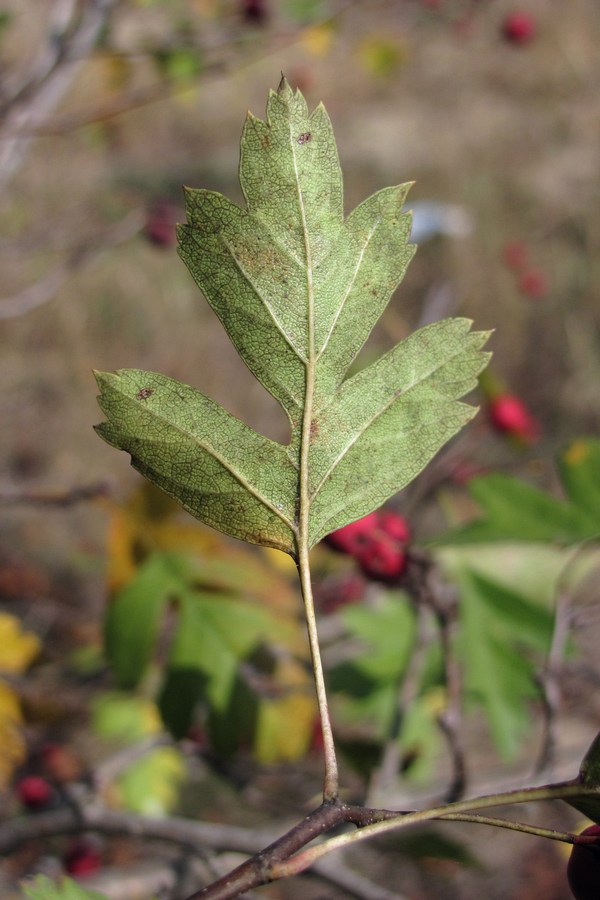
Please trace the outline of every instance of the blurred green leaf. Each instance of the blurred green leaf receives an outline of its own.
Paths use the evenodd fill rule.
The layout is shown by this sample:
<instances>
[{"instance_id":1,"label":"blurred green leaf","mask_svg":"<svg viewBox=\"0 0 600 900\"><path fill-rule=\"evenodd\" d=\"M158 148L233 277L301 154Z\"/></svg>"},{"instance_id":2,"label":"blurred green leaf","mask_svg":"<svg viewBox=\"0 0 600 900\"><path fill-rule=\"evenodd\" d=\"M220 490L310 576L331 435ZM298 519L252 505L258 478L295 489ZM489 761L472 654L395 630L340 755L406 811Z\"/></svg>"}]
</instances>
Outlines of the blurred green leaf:
<instances>
[{"instance_id":1,"label":"blurred green leaf","mask_svg":"<svg viewBox=\"0 0 600 900\"><path fill-rule=\"evenodd\" d=\"M95 698L92 707L92 728L97 735L107 740L122 742L126 744L133 743L160 731L161 724L156 705L150 700L123 692L108 692Z\"/></svg>"},{"instance_id":2,"label":"blurred green leaf","mask_svg":"<svg viewBox=\"0 0 600 900\"><path fill-rule=\"evenodd\" d=\"M441 734L438 724L438 718L446 702L441 688L435 688L417 696L403 712L399 737L398 738L402 753L402 773L405 778L416 783L423 783L431 778L438 756Z\"/></svg>"},{"instance_id":3,"label":"blurred green leaf","mask_svg":"<svg viewBox=\"0 0 600 900\"><path fill-rule=\"evenodd\" d=\"M371 75L378 78L390 78L407 59L407 46L397 38L377 35L369 35L361 41L358 50L359 58L365 70Z\"/></svg>"},{"instance_id":4,"label":"blurred green leaf","mask_svg":"<svg viewBox=\"0 0 600 900\"><path fill-rule=\"evenodd\" d=\"M0 38L4 37L4 33L8 28L13 20L13 14L7 11L3 10L0 13Z\"/></svg>"},{"instance_id":5,"label":"blurred green leaf","mask_svg":"<svg viewBox=\"0 0 600 900\"><path fill-rule=\"evenodd\" d=\"M467 569L463 569L459 574L460 596L460 621L459 652L464 668L464 690L471 701L483 707L495 745L503 757L510 758L514 755L522 737L530 724L529 702L540 694L535 679L539 655L547 651L551 640L553 621L552 614L515 591Z\"/></svg>"},{"instance_id":6,"label":"blurred green leaf","mask_svg":"<svg viewBox=\"0 0 600 900\"><path fill-rule=\"evenodd\" d=\"M206 677L206 695L212 707L223 710L227 704L239 664L270 630L271 623L268 613L262 609L224 595L188 591L180 596L178 607L178 625L170 648L167 666L168 670L197 670Z\"/></svg>"},{"instance_id":7,"label":"blurred green leaf","mask_svg":"<svg viewBox=\"0 0 600 900\"><path fill-rule=\"evenodd\" d=\"M186 83L195 81L202 72L203 64L199 48L184 48L180 47L155 53L155 58L158 68L165 78L176 84Z\"/></svg>"},{"instance_id":8,"label":"blurred green leaf","mask_svg":"<svg viewBox=\"0 0 600 900\"><path fill-rule=\"evenodd\" d=\"M416 618L411 604L403 594L388 592L379 597L377 606L352 605L345 608L341 614L350 636L359 638L363 644L352 660L338 666L329 673L328 681L331 692L335 694L335 710L340 719L367 728L372 739L382 742L388 739L398 713L398 701L400 685L415 646L416 632ZM437 668L437 649L425 661L420 670L416 696L410 708L402 711L401 745L416 761L419 754L423 765L419 765L412 771L421 774L428 770L437 741L434 720L430 699L430 689L438 690L432 674Z\"/></svg>"},{"instance_id":9,"label":"blurred green leaf","mask_svg":"<svg viewBox=\"0 0 600 900\"><path fill-rule=\"evenodd\" d=\"M165 816L174 810L178 801L180 787L186 776L186 768L180 752L172 747L158 747L138 759L121 774L117 781L118 798L120 805L139 814L149 816Z\"/></svg>"},{"instance_id":10,"label":"blurred green leaf","mask_svg":"<svg viewBox=\"0 0 600 900\"><path fill-rule=\"evenodd\" d=\"M143 676L150 662L158 635L161 620L168 600L178 595L183 587L176 554L156 553L151 555L139 568L135 577L115 595L108 608L105 620L105 643L108 659L115 672L120 686L124 688L134 687Z\"/></svg>"},{"instance_id":11,"label":"blurred green leaf","mask_svg":"<svg viewBox=\"0 0 600 900\"><path fill-rule=\"evenodd\" d=\"M568 500L560 499L517 478L503 473L492 473L473 479L469 484L469 492L482 509L481 517L461 528L442 536L438 544L517 540L533 542L555 542L569 545L600 537L600 441L589 439L578 439L558 458L558 467Z\"/></svg>"},{"instance_id":12,"label":"blurred green leaf","mask_svg":"<svg viewBox=\"0 0 600 900\"><path fill-rule=\"evenodd\" d=\"M106 896L95 891L87 890L74 881L68 878L63 878L58 885L45 875L38 875L31 882L23 883L23 896L32 900L107 900Z\"/></svg>"},{"instance_id":13,"label":"blurred green leaf","mask_svg":"<svg viewBox=\"0 0 600 900\"><path fill-rule=\"evenodd\" d=\"M410 657L414 645L416 633L416 617L408 599L402 595L388 592L380 596L378 606L374 607L358 604L351 604L341 611L342 618L350 634L361 639L365 644L365 652L356 656L356 668L375 681L397 680L403 672Z\"/></svg>"},{"instance_id":14,"label":"blurred green leaf","mask_svg":"<svg viewBox=\"0 0 600 900\"><path fill-rule=\"evenodd\" d=\"M341 172L331 124L321 104L310 116L304 98L283 80L278 91L270 94L265 122L249 114L241 141L240 179L247 206L243 209L211 190L187 190L187 224L179 228L181 256L248 367L287 412L292 434L287 446L261 436L199 392L162 375L134 370L97 374L101 395L98 402L108 419L97 430L108 443L130 452L133 465L202 521L233 536L298 555L300 544L307 550L329 532L367 514L411 481L448 439L472 417L475 410L457 400L474 386L487 357L480 351L488 335L471 332L468 319L448 320L427 326L349 379L346 373L403 276L413 252L410 215L402 212L409 184L381 190L358 206L344 221Z\"/></svg>"},{"instance_id":15,"label":"blurred green leaf","mask_svg":"<svg viewBox=\"0 0 600 900\"><path fill-rule=\"evenodd\" d=\"M580 509L587 512L596 524L596 534L600 534L600 440L589 438L579 438L571 443L559 457L558 464L561 479L569 499Z\"/></svg>"},{"instance_id":16,"label":"blurred green leaf","mask_svg":"<svg viewBox=\"0 0 600 900\"><path fill-rule=\"evenodd\" d=\"M282 0L282 7L285 12L292 20L301 25L312 23L328 14L328 4L327 0Z\"/></svg>"}]
</instances>

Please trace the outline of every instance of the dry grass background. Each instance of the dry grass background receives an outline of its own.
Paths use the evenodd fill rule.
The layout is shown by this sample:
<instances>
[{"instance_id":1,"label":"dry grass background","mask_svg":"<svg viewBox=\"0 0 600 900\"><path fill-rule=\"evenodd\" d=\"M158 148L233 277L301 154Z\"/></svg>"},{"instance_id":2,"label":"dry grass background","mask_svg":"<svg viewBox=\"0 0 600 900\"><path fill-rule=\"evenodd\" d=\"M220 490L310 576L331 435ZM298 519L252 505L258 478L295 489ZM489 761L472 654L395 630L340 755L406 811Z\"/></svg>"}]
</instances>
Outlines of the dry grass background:
<instances>
[{"instance_id":1,"label":"dry grass background","mask_svg":"<svg viewBox=\"0 0 600 900\"><path fill-rule=\"evenodd\" d=\"M344 172L348 210L378 187L414 179L413 200L431 199L464 206L473 217L473 231L463 238L439 238L422 247L374 338L381 347L415 327L431 288L443 283L451 288L451 312L469 315L480 328L493 328L494 369L542 421L545 436L533 452L523 457L498 449L483 426L475 426L475 454L525 474L548 473L553 452L572 436L598 433L600 357L600 19L596 0L532 0L521 5L538 21L537 37L527 46L513 46L501 38L500 23L514 3L443 0L436 9L413 0L340 4L325 52L319 52L319 33L290 33L274 2L272 22L263 30L248 31L242 51L223 48L224 66L204 75L196 88L75 129L61 128L70 119L119 100L114 71L104 58L89 60L56 114L57 133L39 137L0 201L2 293L6 299L39 279L74 247L101 240L104 229L162 196L180 205L180 184L212 187L239 199L236 173L239 135L247 108L262 117L268 90L277 86L281 71L301 86L311 107L323 99L333 121ZM250 378L172 247L158 248L139 236L102 255L69 278L50 302L23 316L0 321L0 486L4 490L59 490L108 478L122 496L136 480L126 458L105 446L91 430L99 416L91 370L133 366L161 371L197 386L270 436L285 437L285 425L269 396ZM103 514L96 508L85 506L57 512L9 506L0 511L1 560L30 562L78 582L73 607L102 605ZM416 877L410 897L510 897L528 900L526 867L557 868L553 848L529 852L524 846L507 879L462 873L424 892ZM522 296L502 254L506 242L521 239L549 283L545 296L536 300ZM15 17L6 65L18 66L35 48L41 22L39 0L12 1ZM116 16L115 34L125 47L142 32L160 35L164 7L126 5ZM387 76L376 76L364 62L371 41L393 41L399 62ZM481 852L493 871L515 857L514 840L496 833ZM154 78L151 65L134 58L134 83L142 88ZM189 1L199 15L225 7L238 35L232 5ZM565 887L554 883L543 896L563 900ZM292 887L274 890L274 896L304 897ZM387 883L402 882L391 863ZM209 17L207 28L222 34Z\"/></svg>"}]
</instances>

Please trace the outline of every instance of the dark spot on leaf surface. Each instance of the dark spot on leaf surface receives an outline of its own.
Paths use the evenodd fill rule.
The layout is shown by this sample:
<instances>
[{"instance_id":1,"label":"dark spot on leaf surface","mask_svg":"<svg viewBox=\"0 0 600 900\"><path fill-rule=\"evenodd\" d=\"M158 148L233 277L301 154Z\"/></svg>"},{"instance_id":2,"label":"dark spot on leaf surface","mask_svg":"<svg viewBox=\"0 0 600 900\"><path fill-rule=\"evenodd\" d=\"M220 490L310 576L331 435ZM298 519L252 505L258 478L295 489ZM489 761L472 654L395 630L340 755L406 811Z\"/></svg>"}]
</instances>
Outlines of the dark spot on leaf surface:
<instances>
[{"instance_id":1,"label":"dark spot on leaf surface","mask_svg":"<svg viewBox=\"0 0 600 900\"><path fill-rule=\"evenodd\" d=\"M297 139L298 144L302 145L311 141L312 139L312 132L304 132L299 135Z\"/></svg>"},{"instance_id":2,"label":"dark spot on leaf surface","mask_svg":"<svg viewBox=\"0 0 600 900\"><path fill-rule=\"evenodd\" d=\"M154 389L150 388L142 388L136 395L136 399L141 400L146 400L154 393Z\"/></svg>"}]
</instances>

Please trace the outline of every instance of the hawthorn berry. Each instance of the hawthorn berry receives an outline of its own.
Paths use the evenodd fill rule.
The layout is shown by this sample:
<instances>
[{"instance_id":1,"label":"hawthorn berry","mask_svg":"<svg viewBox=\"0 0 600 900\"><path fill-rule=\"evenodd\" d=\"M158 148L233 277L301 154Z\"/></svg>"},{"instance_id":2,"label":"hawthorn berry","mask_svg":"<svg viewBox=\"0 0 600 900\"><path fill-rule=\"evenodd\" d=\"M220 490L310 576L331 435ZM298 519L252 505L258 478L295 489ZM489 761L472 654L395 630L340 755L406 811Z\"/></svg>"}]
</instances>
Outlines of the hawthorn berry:
<instances>
[{"instance_id":1,"label":"hawthorn berry","mask_svg":"<svg viewBox=\"0 0 600 900\"><path fill-rule=\"evenodd\" d=\"M406 546L411 537L409 525L402 516L391 510L381 510L369 514L361 519L330 534L325 540L332 547L353 557L358 563L364 575L371 580L387 583L394 583L406 569L407 561Z\"/></svg>"},{"instance_id":2,"label":"hawthorn berry","mask_svg":"<svg viewBox=\"0 0 600 900\"><path fill-rule=\"evenodd\" d=\"M316 597L320 610L325 613L330 614L342 607L358 602L364 597L365 589L365 582L361 575L355 572L344 573L334 578L325 580L320 586Z\"/></svg>"},{"instance_id":3,"label":"hawthorn berry","mask_svg":"<svg viewBox=\"0 0 600 900\"><path fill-rule=\"evenodd\" d=\"M571 891L576 900L597 900L600 896L600 842L592 844L574 844L572 849L567 867L567 877ZM588 827L581 832L582 835L592 835L600 838L600 825L595 824Z\"/></svg>"},{"instance_id":4,"label":"hawthorn berry","mask_svg":"<svg viewBox=\"0 0 600 900\"><path fill-rule=\"evenodd\" d=\"M525 243L519 240L516 240L506 243L503 249L503 255L504 261L509 268L518 272L523 270L526 266L528 262L528 249Z\"/></svg>"},{"instance_id":5,"label":"hawthorn berry","mask_svg":"<svg viewBox=\"0 0 600 900\"><path fill-rule=\"evenodd\" d=\"M180 216L178 208L170 200L161 200L154 203L149 210L144 228L144 234L149 241L156 246L166 248L170 248L176 244L176 224Z\"/></svg>"},{"instance_id":6,"label":"hawthorn berry","mask_svg":"<svg viewBox=\"0 0 600 900\"><path fill-rule=\"evenodd\" d=\"M83 767L80 759L73 749L63 744L48 742L41 747L40 754L45 772L56 782L65 784L79 780L83 774Z\"/></svg>"},{"instance_id":7,"label":"hawthorn berry","mask_svg":"<svg viewBox=\"0 0 600 900\"><path fill-rule=\"evenodd\" d=\"M368 536L356 553L355 557L362 571L367 578L385 583L392 583L396 582L407 566L407 556L402 545L381 531Z\"/></svg>"},{"instance_id":8,"label":"hawthorn berry","mask_svg":"<svg viewBox=\"0 0 600 900\"><path fill-rule=\"evenodd\" d=\"M410 528L406 519L394 511L390 510L384 510L379 513L378 520L378 526L386 535L395 540L405 543L409 542L411 537Z\"/></svg>"},{"instance_id":9,"label":"hawthorn berry","mask_svg":"<svg viewBox=\"0 0 600 900\"><path fill-rule=\"evenodd\" d=\"M362 518L331 533L325 538L325 542L334 549L346 554L353 555L358 549L364 539L377 527L378 521L378 516L377 512L372 512Z\"/></svg>"},{"instance_id":10,"label":"hawthorn berry","mask_svg":"<svg viewBox=\"0 0 600 900\"><path fill-rule=\"evenodd\" d=\"M523 443L530 444L538 439L540 431L540 425L517 395L503 393L491 398L488 409L490 422L498 432L516 438Z\"/></svg>"},{"instance_id":11,"label":"hawthorn berry","mask_svg":"<svg viewBox=\"0 0 600 900\"><path fill-rule=\"evenodd\" d=\"M17 795L22 804L29 810L33 812L37 812L46 809L51 805L53 797L53 790L47 779L34 775L30 775L22 778L16 786Z\"/></svg>"},{"instance_id":12,"label":"hawthorn berry","mask_svg":"<svg viewBox=\"0 0 600 900\"><path fill-rule=\"evenodd\" d=\"M535 19L530 14L520 11L514 11L506 16L502 25L502 32L505 39L510 42L515 44L524 45L530 42L536 35L537 28Z\"/></svg>"},{"instance_id":13,"label":"hawthorn berry","mask_svg":"<svg viewBox=\"0 0 600 900\"><path fill-rule=\"evenodd\" d=\"M265 0L242 0L241 5L241 11L244 18L247 22L261 25L264 24L268 17L268 10Z\"/></svg>"},{"instance_id":14,"label":"hawthorn berry","mask_svg":"<svg viewBox=\"0 0 600 900\"><path fill-rule=\"evenodd\" d=\"M90 875L98 871L102 866L102 860L101 855L97 848L89 842L85 841L76 841L67 852L63 860L63 864L66 872L71 875L79 877Z\"/></svg>"},{"instance_id":15,"label":"hawthorn berry","mask_svg":"<svg viewBox=\"0 0 600 900\"><path fill-rule=\"evenodd\" d=\"M545 276L539 269L529 269L522 273L518 283L519 289L522 294L532 299L538 299L544 296L547 291L547 284Z\"/></svg>"}]
</instances>

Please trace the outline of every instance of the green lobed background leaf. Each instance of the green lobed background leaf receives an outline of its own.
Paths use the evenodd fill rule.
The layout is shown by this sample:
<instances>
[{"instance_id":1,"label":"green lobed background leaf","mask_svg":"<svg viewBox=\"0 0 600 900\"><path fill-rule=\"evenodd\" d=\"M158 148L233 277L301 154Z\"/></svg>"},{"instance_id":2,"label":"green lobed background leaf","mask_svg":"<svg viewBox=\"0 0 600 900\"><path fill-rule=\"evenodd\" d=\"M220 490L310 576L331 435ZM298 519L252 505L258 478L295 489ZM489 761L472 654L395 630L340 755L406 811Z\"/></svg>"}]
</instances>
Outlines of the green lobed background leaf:
<instances>
[{"instance_id":1,"label":"green lobed background leaf","mask_svg":"<svg viewBox=\"0 0 600 900\"><path fill-rule=\"evenodd\" d=\"M493 541L507 541L554 542L568 545L600 538L600 439L579 438L568 446L558 457L557 465L565 496L564 500L513 476L502 473L492 473L473 479L468 486L471 495L481 508L481 515L469 524L441 538L437 543L469 543Z\"/></svg>"},{"instance_id":2,"label":"green lobed background leaf","mask_svg":"<svg viewBox=\"0 0 600 900\"><path fill-rule=\"evenodd\" d=\"M130 452L133 466L204 522L234 537L283 550L297 558L300 544L308 549L329 532L367 514L409 483L476 411L458 400L474 386L488 356L480 351L488 335L471 331L468 319L447 320L426 326L351 378L346 374L403 276L415 248L409 244L411 219L402 211L409 185L386 188L367 199L344 220L342 178L331 124L322 104L309 114L304 98L284 81L269 97L265 122L249 114L241 140L240 180L246 203L244 209L212 190L187 190L187 224L179 228L180 254L250 370L288 414L291 436L287 446L265 438L193 388L162 375L135 370L97 374L101 407L108 419L96 429L108 443Z\"/></svg>"},{"instance_id":3,"label":"green lobed background leaf","mask_svg":"<svg viewBox=\"0 0 600 900\"><path fill-rule=\"evenodd\" d=\"M156 682L156 661L158 644L165 663L161 670L158 704L164 725L178 738L187 734L199 706L207 717L208 727L223 756L233 751L239 743L251 743L258 758L265 763L302 757L309 741L316 712L312 693L306 691L309 677L302 655L296 657L296 644L304 645L304 637L295 617L285 609L285 599L280 596L268 602L263 596L266 585L264 569L259 582L249 565L245 584L240 583L240 567L249 561L231 558L225 571L218 559L203 560L171 551L153 551L139 567L133 578L115 593L105 616L105 649L121 690L135 690L150 673ZM139 698L125 693L116 697L105 697L94 713L97 732L113 739L135 735ZM257 684L269 685L269 690L253 690L239 681L242 667L255 673ZM140 770L131 776L130 782L145 780ZM128 795L143 798L142 792L130 790ZM242 716L239 711L240 702L246 707ZM107 702L109 717L103 714Z\"/></svg>"}]
</instances>

